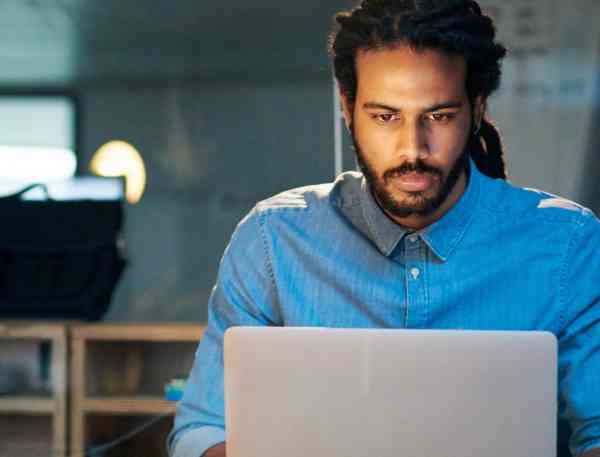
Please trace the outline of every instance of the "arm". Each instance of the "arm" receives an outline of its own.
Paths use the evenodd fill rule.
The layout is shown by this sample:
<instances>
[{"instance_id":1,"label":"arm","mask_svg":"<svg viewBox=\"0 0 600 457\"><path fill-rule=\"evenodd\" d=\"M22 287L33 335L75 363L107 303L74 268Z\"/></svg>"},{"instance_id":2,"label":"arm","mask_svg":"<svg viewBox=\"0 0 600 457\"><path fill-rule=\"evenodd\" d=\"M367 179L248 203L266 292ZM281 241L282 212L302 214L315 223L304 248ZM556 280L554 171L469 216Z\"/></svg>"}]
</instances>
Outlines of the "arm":
<instances>
[{"instance_id":1,"label":"arm","mask_svg":"<svg viewBox=\"0 0 600 457\"><path fill-rule=\"evenodd\" d=\"M225 444L226 443L221 443L208 449L201 457L226 457Z\"/></svg>"},{"instance_id":2,"label":"arm","mask_svg":"<svg viewBox=\"0 0 600 457\"><path fill-rule=\"evenodd\" d=\"M168 438L169 456L174 457L198 457L217 444L226 441L224 414L223 385L223 334L229 327L242 325L255 326L276 324L279 319L277 312L276 299L273 280L270 273L270 262L261 231L260 214L254 209L237 227L220 263L217 281L209 299L209 317L207 327L198 349L182 400L178 406L174 427ZM207 457L219 452L218 448L205 453Z\"/></svg>"},{"instance_id":3,"label":"arm","mask_svg":"<svg viewBox=\"0 0 600 457\"><path fill-rule=\"evenodd\" d=\"M570 442L570 449L574 457L600 457L600 377L600 223L590 212L584 212L574 227L572 238L561 269L560 295L562 306L560 331L558 335L559 347L559 415L569 421L572 431Z\"/></svg>"}]
</instances>

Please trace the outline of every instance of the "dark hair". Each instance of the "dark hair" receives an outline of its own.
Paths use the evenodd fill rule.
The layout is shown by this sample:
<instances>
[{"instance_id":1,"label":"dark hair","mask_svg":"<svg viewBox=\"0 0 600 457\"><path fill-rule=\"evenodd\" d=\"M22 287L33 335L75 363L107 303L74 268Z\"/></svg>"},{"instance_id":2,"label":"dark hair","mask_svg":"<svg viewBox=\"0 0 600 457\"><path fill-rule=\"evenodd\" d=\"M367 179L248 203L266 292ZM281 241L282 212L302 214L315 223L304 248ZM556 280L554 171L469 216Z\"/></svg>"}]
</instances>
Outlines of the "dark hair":
<instances>
[{"instance_id":1,"label":"dark hair","mask_svg":"<svg viewBox=\"0 0 600 457\"><path fill-rule=\"evenodd\" d=\"M467 64L466 91L472 106L477 96L482 96L484 100L499 87L501 71L500 63L506 54L506 48L495 41L495 29L492 19L483 14L478 4L472 0L364 0L355 9L339 13L334 17L338 27L330 34L329 49L333 62L335 75L342 93L350 105L355 104L357 81L355 61L357 52L393 48L406 45L418 50L433 49L452 54L463 56ZM484 118L479 129L471 135L469 151L478 168L492 178L506 178L506 174L502 142L498 131L488 119Z\"/></svg>"}]
</instances>

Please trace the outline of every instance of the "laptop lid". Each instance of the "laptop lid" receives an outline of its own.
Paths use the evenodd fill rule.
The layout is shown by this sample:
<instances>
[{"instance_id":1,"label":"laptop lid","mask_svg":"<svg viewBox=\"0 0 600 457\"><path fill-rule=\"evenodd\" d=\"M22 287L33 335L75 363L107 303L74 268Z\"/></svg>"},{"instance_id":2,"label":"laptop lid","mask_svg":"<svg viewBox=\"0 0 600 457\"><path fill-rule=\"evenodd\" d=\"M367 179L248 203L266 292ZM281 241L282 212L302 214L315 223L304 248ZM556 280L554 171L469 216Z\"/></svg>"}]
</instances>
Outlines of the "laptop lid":
<instances>
[{"instance_id":1,"label":"laptop lid","mask_svg":"<svg viewBox=\"0 0 600 457\"><path fill-rule=\"evenodd\" d=\"M227 330L225 337L225 407L228 457L416 457L553 457L556 453L557 377L557 342L553 334L542 332L514 332L266 327L237 327Z\"/></svg>"}]
</instances>

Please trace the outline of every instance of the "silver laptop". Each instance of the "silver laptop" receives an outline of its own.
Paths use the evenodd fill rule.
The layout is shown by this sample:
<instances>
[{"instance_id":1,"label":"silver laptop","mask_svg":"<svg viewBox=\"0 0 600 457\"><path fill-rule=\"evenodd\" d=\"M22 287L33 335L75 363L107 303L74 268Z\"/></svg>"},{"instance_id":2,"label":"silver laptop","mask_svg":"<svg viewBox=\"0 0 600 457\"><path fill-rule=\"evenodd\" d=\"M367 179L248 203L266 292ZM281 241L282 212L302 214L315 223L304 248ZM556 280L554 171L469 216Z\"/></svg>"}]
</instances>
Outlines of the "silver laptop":
<instances>
[{"instance_id":1,"label":"silver laptop","mask_svg":"<svg viewBox=\"0 0 600 457\"><path fill-rule=\"evenodd\" d=\"M225 337L225 409L228 457L552 457L556 455L557 378L557 344L553 334L542 332L506 332L305 328L283 327L237 327L227 330Z\"/></svg>"}]
</instances>

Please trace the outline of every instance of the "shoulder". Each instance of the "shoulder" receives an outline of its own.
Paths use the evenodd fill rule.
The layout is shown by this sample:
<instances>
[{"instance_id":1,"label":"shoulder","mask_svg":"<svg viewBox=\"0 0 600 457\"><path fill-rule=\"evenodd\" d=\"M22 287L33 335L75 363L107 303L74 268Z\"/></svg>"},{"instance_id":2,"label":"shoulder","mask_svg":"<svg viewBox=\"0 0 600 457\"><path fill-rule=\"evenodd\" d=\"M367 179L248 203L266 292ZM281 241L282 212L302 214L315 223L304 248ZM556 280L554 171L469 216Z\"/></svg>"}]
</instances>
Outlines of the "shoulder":
<instances>
[{"instance_id":1,"label":"shoulder","mask_svg":"<svg viewBox=\"0 0 600 457\"><path fill-rule=\"evenodd\" d=\"M257 203L251 212L258 216L269 214L281 214L299 212L326 212L335 207L359 202L359 196L362 174L355 172L345 172L338 176L336 180L332 182L305 186L287 190Z\"/></svg>"},{"instance_id":2,"label":"shoulder","mask_svg":"<svg viewBox=\"0 0 600 457\"><path fill-rule=\"evenodd\" d=\"M591 224L598 224L598 220L592 210L569 199L541 190L516 186L509 182L502 180L484 177L482 183L482 208L491 214L496 214L500 217L515 221L528 221L532 223L573 225L577 226Z\"/></svg>"},{"instance_id":3,"label":"shoulder","mask_svg":"<svg viewBox=\"0 0 600 457\"><path fill-rule=\"evenodd\" d=\"M326 183L306 186L290 189L258 202L254 206L237 225L232 235L231 244L242 244L257 241L264 232L266 224L273 225L279 222L292 220L299 221L307 221L307 213L321 212L328 206L334 183Z\"/></svg>"},{"instance_id":4,"label":"shoulder","mask_svg":"<svg viewBox=\"0 0 600 457\"><path fill-rule=\"evenodd\" d=\"M342 174L333 182L306 186L290 189L258 202L246 216L238 224L232 237L232 242L248 243L270 232L281 234L288 231L305 232L312 230L316 227L321 227L320 232L326 233L338 226L344 214L342 207L359 204L359 196L362 174L354 172L347 172Z\"/></svg>"},{"instance_id":5,"label":"shoulder","mask_svg":"<svg viewBox=\"0 0 600 457\"><path fill-rule=\"evenodd\" d=\"M287 190L257 203L253 210L257 215L261 215L271 213L292 212L310 210L327 202L332 189L332 183L311 185Z\"/></svg>"}]
</instances>

